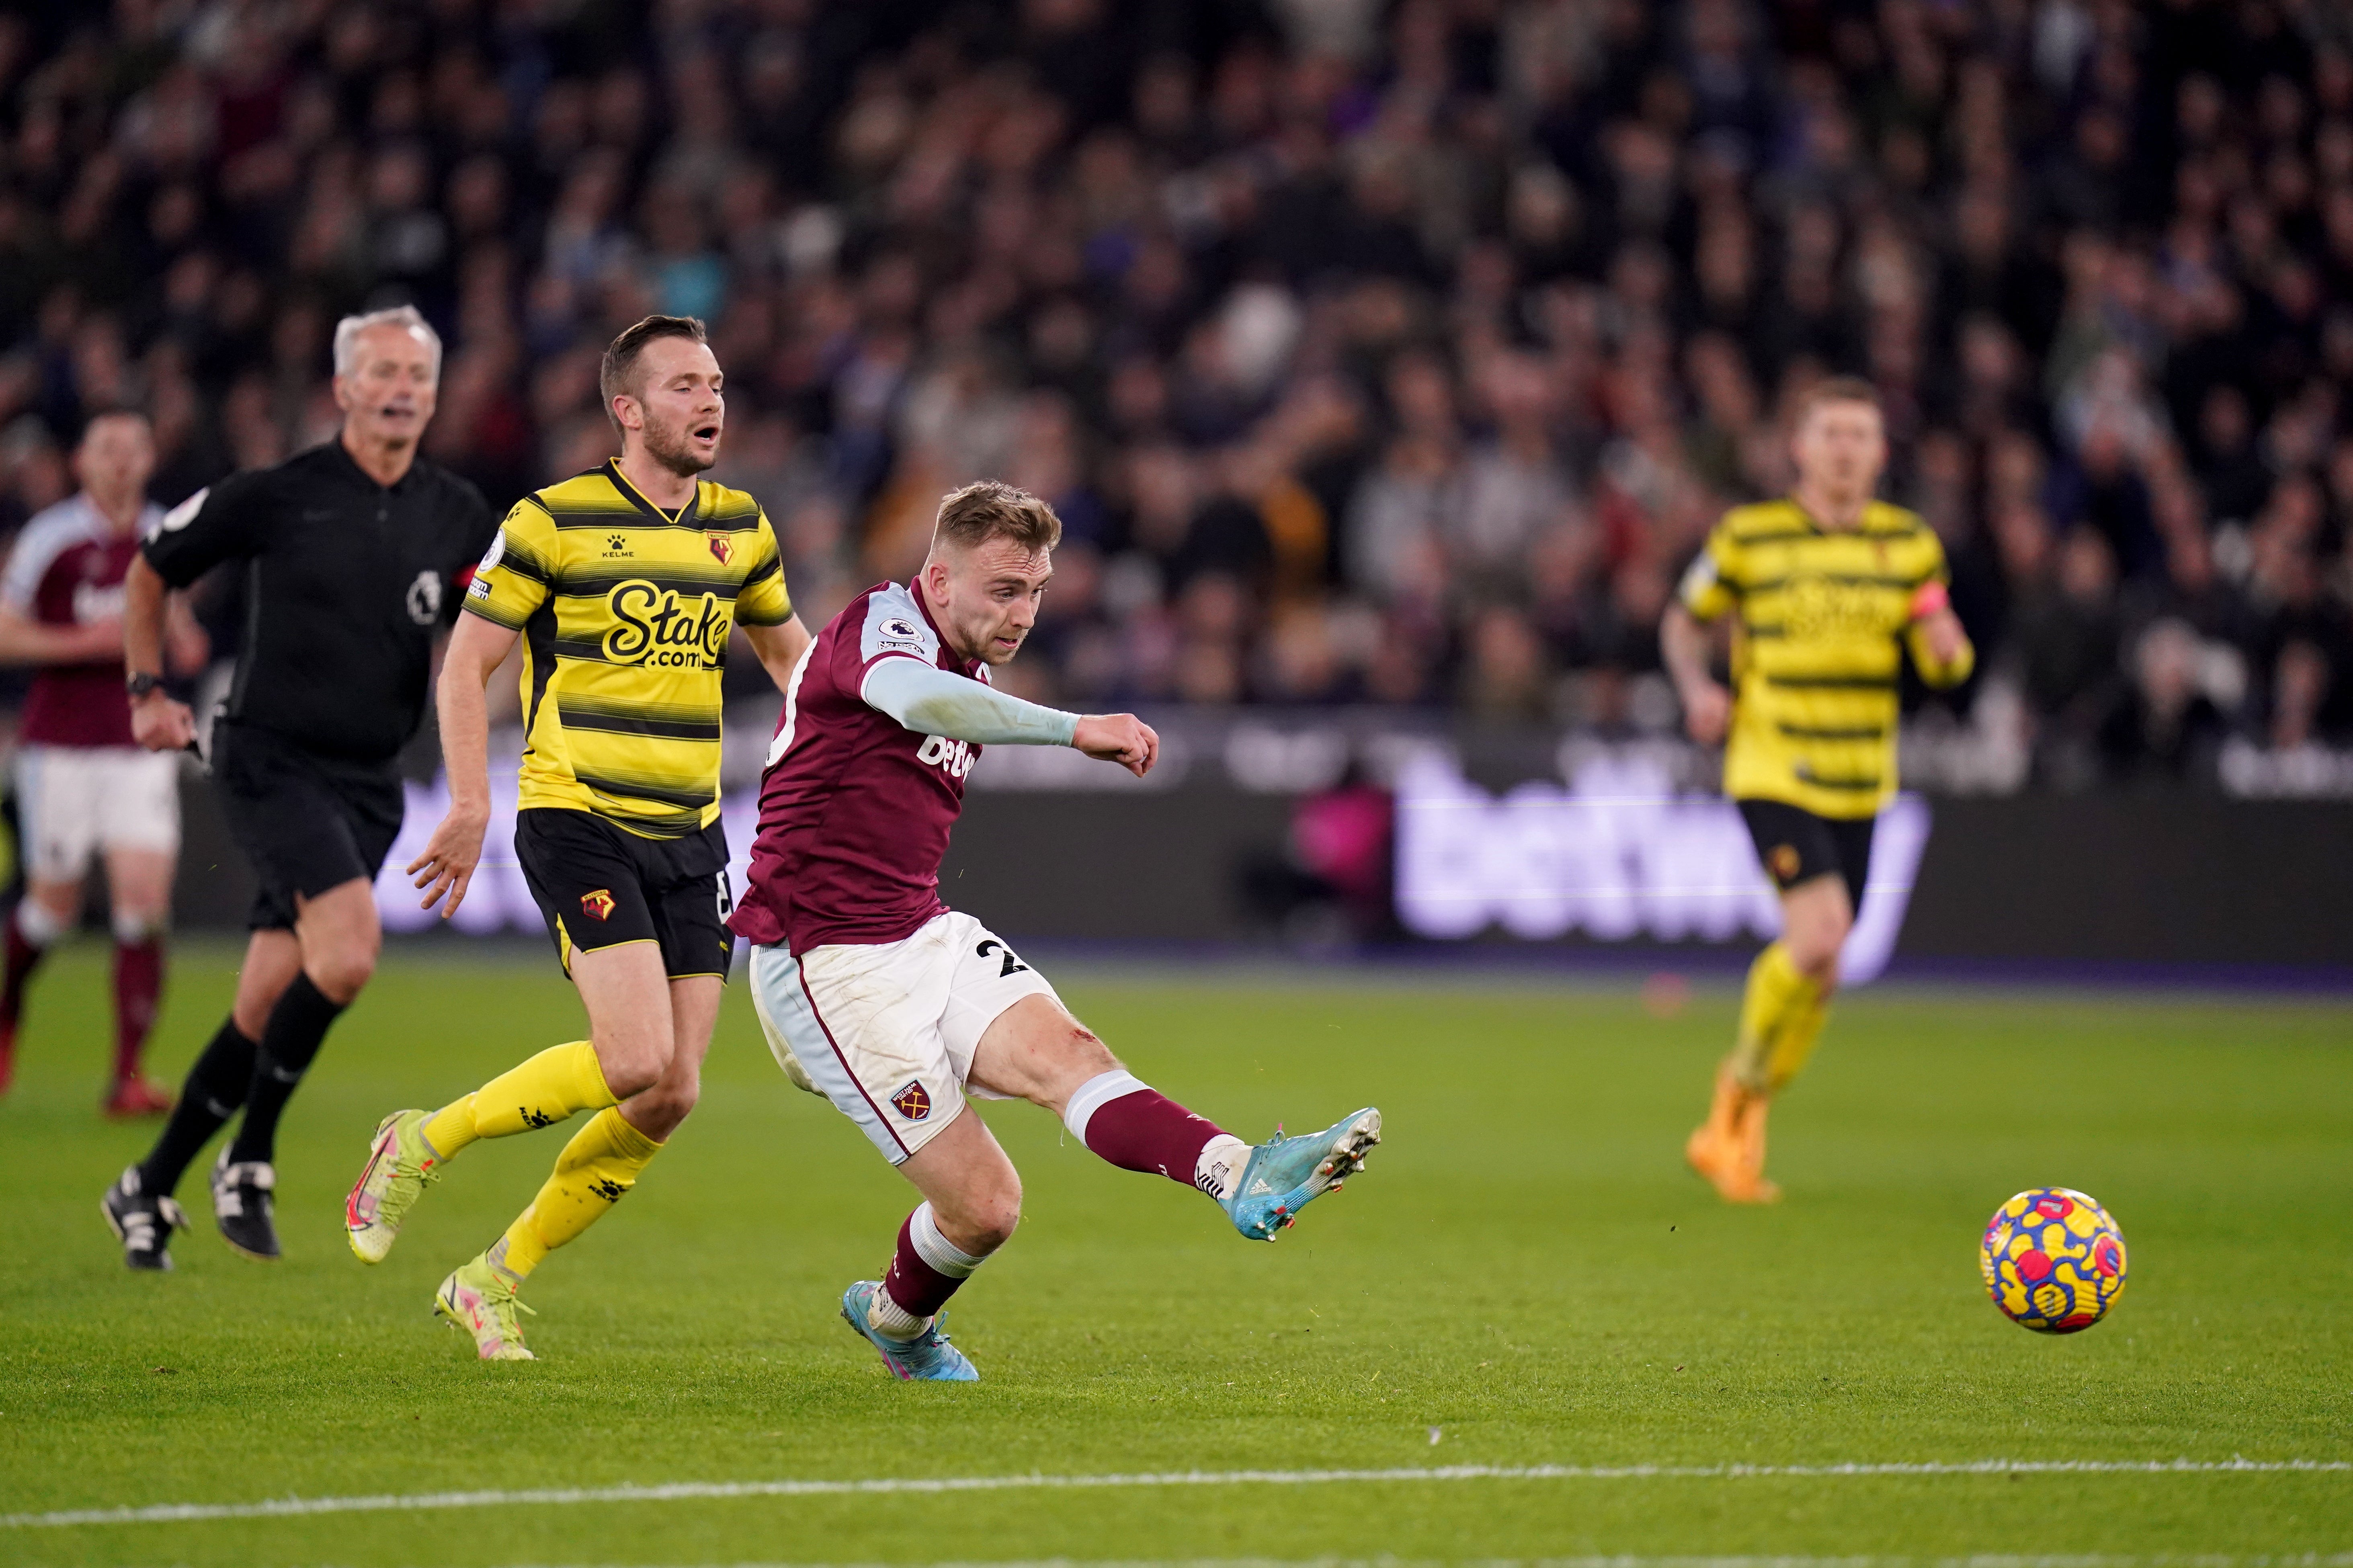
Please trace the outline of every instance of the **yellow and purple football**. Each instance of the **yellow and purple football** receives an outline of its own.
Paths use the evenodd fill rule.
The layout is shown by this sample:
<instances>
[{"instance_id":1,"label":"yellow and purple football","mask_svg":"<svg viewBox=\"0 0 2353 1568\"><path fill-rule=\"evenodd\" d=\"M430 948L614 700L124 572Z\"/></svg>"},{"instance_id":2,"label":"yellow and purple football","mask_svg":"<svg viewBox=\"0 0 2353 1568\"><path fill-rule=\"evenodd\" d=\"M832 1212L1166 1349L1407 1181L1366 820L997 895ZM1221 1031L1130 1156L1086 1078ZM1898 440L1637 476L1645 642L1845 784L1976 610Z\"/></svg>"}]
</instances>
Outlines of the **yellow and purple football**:
<instances>
[{"instance_id":1,"label":"yellow and purple football","mask_svg":"<svg viewBox=\"0 0 2353 1568\"><path fill-rule=\"evenodd\" d=\"M2124 1239L2113 1218L2091 1196L2067 1188L2046 1188L2021 1192L1996 1210L1984 1232L1980 1250L1981 1273L1993 1304L2013 1321L2039 1332L2063 1334L2079 1331L2098 1321L2124 1293L2128 1262Z\"/></svg>"}]
</instances>

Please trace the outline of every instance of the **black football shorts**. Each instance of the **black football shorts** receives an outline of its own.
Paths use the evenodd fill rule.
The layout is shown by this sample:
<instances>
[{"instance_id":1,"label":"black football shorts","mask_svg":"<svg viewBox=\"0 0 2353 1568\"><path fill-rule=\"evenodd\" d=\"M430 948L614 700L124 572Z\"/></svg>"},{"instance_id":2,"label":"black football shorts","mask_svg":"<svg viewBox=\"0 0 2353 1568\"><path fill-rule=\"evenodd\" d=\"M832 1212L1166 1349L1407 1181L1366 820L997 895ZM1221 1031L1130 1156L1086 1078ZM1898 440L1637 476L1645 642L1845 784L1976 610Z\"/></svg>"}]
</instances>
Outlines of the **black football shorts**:
<instances>
[{"instance_id":1,"label":"black football shorts","mask_svg":"<svg viewBox=\"0 0 2353 1568\"><path fill-rule=\"evenodd\" d=\"M1824 875L1840 875L1849 892L1852 910L1859 911L1866 884L1876 817L1828 818L1781 801L1750 798L1736 801L1764 869L1781 892Z\"/></svg>"},{"instance_id":2,"label":"black football shorts","mask_svg":"<svg viewBox=\"0 0 2353 1568\"><path fill-rule=\"evenodd\" d=\"M723 923L732 908L724 832L716 822L696 833L666 839L646 837L628 831L589 812L561 807L520 810L514 837L518 860L568 975L573 954L638 942L659 943L666 973L671 979L728 973L733 937Z\"/></svg>"},{"instance_id":3,"label":"black football shorts","mask_svg":"<svg viewBox=\"0 0 2353 1568\"><path fill-rule=\"evenodd\" d=\"M229 833L250 861L259 884L248 918L249 930L291 929L296 923L299 899L311 899L356 879L373 883L403 824L405 788L394 764L352 762L317 754L268 730L222 720L214 726L211 770Z\"/></svg>"}]
</instances>

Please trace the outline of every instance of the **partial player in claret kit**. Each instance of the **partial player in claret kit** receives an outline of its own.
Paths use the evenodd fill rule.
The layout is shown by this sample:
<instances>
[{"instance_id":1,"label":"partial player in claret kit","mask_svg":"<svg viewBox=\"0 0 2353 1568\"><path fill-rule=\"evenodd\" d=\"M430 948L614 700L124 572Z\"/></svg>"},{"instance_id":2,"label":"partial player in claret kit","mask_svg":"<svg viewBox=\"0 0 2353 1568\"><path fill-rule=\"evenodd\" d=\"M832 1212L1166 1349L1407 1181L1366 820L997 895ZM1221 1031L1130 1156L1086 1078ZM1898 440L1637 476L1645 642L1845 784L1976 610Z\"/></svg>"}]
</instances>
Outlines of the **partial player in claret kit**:
<instances>
[{"instance_id":1,"label":"partial player in claret kit","mask_svg":"<svg viewBox=\"0 0 2353 1568\"><path fill-rule=\"evenodd\" d=\"M792 674L766 763L749 888L730 925L750 942L753 996L774 1055L795 1083L828 1098L921 1193L881 1279L852 1282L841 1296L840 1313L901 1380L975 1381L979 1373L938 1327L940 1309L1015 1231L1022 1186L1010 1160L965 1096L1026 1100L1058 1115L1073 1136L1110 1164L1199 1187L1247 1239L1272 1240L1303 1207L1360 1169L1381 1131L1381 1112L1368 1106L1316 1132L1251 1145L1141 1082L999 936L941 901L937 875L972 768L985 744L1066 745L1143 776L1156 762L1158 736L1132 714L1079 716L993 690L987 673L1019 652L1049 584L1061 522L1046 501L1006 484L982 480L942 501L928 557L912 583L879 584L857 597L820 632Z\"/></svg>"},{"instance_id":2,"label":"partial player in claret kit","mask_svg":"<svg viewBox=\"0 0 2353 1568\"><path fill-rule=\"evenodd\" d=\"M163 1114L174 1104L170 1092L145 1078L141 1062L164 988L164 945L180 834L179 756L141 750L119 690L125 579L143 541L162 530L165 513L144 495L156 459L151 423L137 411L110 409L89 419L72 460L81 490L31 518L17 536L0 574L0 662L37 668L25 707L14 769L26 890L5 922L5 981L0 981L0 1096L9 1089L29 983L51 946L79 921L86 876L101 865L108 886L115 948L112 973L116 1027L113 1074L102 1108L116 1119ZM206 647L180 595L173 595L164 641L175 674L201 668Z\"/></svg>"}]
</instances>

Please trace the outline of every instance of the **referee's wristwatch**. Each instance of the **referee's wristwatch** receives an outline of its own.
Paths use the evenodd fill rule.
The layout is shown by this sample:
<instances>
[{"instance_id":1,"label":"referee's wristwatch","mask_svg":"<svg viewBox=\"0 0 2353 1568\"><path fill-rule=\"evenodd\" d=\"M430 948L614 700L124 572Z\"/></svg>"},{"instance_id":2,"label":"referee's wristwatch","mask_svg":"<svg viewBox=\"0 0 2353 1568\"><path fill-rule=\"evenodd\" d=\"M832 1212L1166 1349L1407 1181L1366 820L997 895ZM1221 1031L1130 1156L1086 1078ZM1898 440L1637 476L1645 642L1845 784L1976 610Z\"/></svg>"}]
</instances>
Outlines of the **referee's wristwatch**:
<instances>
[{"instance_id":1,"label":"referee's wristwatch","mask_svg":"<svg viewBox=\"0 0 2353 1568\"><path fill-rule=\"evenodd\" d=\"M163 676L151 672L140 672L132 675L126 679L125 687L128 698L134 702L161 689L163 685Z\"/></svg>"}]
</instances>

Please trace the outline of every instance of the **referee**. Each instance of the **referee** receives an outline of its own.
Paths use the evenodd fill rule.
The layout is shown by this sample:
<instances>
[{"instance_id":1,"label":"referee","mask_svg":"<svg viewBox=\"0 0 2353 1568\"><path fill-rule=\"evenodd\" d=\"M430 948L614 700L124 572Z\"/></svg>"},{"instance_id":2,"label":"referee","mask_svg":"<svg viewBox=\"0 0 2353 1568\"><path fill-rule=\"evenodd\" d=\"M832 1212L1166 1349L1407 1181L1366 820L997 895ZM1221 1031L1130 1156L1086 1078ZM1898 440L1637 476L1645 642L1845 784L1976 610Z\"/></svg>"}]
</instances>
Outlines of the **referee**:
<instances>
[{"instance_id":1,"label":"referee","mask_svg":"<svg viewBox=\"0 0 2353 1568\"><path fill-rule=\"evenodd\" d=\"M128 574L123 640L133 733L141 746L168 752L193 743L193 713L160 689L164 596L228 560L248 572L248 636L229 698L213 733L213 770L227 826L258 875L250 938L232 1012L189 1071L177 1104L153 1150L106 1192L102 1206L132 1269L168 1269L170 1230L188 1223L172 1195L187 1164L241 1106L244 1119L211 1173L216 1222L231 1248L259 1260L280 1256L272 1215L274 1137L281 1112L332 1025L370 978L382 941L372 883L401 826L405 795L394 761L423 719L434 644L453 621L472 568L494 532L494 519L475 486L417 455L436 404L441 342L413 306L343 318L333 335L334 394L344 420L338 438L269 469L236 475L174 510Z\"/></svg>"}]
</instances>

